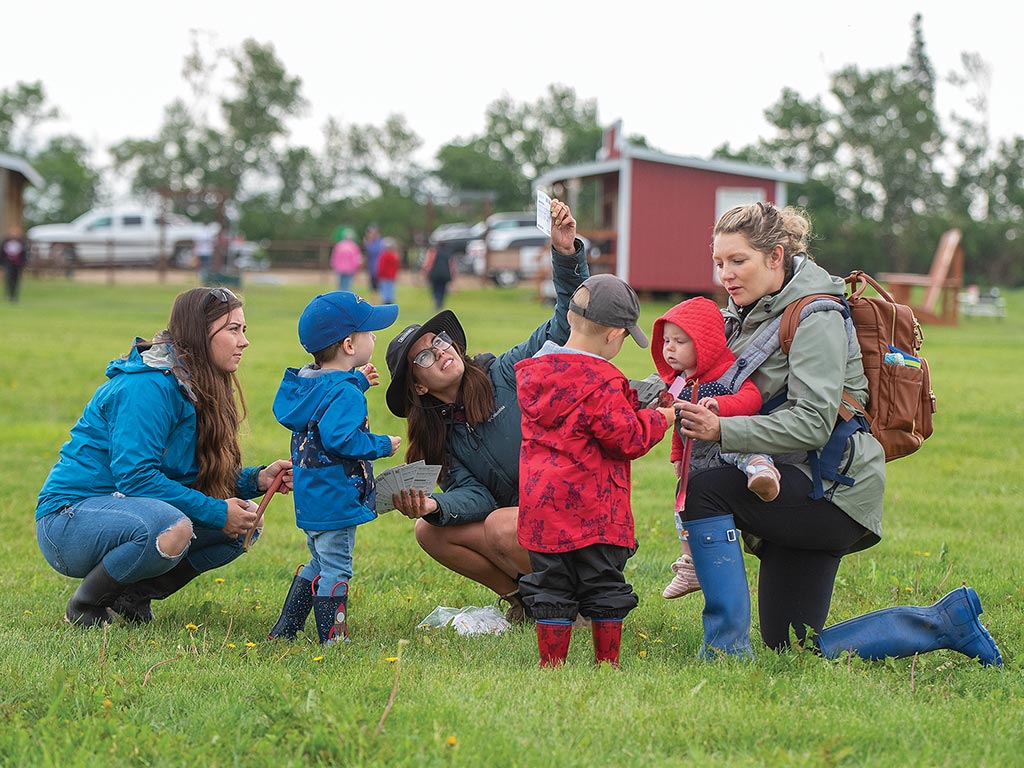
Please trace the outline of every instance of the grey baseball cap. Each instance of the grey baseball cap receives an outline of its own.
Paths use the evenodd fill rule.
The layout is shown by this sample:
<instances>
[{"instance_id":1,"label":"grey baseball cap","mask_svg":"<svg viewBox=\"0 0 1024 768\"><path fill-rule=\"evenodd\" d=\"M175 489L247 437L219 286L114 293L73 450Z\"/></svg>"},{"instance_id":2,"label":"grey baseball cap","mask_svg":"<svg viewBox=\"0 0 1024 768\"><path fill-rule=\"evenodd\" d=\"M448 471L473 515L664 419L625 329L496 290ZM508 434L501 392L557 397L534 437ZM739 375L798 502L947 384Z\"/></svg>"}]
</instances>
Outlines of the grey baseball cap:
<instances>
[{"instance_id":1,"label":"grey baseball cap","mask_svg":"<svg viewBox=\"0 0 1024 768\"><path fill-rule=\"evenodd\" d=\"M570 300L569 309L579 315L599 324L613 328L623 328L628 331L638 345L643 348L648 347L648 339L638 324L640 309L638 296L629 284L614 275L608 274L598 274L590 277L582 283L577 292L582 288L587 288L589 292L588 306L584 308L576 304L574 297Z\"/></svg>"}]
</instances>

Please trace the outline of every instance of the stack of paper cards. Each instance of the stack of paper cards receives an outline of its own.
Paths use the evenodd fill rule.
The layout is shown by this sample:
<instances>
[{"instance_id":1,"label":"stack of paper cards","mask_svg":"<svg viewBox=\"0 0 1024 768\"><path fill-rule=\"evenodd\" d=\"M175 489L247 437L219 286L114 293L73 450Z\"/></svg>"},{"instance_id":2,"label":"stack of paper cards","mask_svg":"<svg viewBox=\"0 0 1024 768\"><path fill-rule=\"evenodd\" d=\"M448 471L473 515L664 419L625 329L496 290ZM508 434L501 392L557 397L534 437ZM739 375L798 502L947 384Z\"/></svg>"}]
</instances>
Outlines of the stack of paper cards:
<instances>
[{"instance_id":1,"label":"stack of paper cards","mask_svg":"<svg viewBox=\"0 0 1024 768\"><path fill-rule=\"evenodd\" d=\"M434 490L440 470L440 465L427 465L423 460L411 463L394 466L375 476L376 492L376 513L381 514L395 508L391 497L405 489L416 491L423 491L429 494Z\"/></svg>"},{"instance_id":2,"label":"stack of paper cards","mask_svg":"<svg viewBox=\"0 0 1024 768\"><path fill-rule=\"evenodd\" d=\"M543 233L549 236L551 235L551 198L542 190L538 188L536 199L536 225Z\"/></svg>"}]
</instances>

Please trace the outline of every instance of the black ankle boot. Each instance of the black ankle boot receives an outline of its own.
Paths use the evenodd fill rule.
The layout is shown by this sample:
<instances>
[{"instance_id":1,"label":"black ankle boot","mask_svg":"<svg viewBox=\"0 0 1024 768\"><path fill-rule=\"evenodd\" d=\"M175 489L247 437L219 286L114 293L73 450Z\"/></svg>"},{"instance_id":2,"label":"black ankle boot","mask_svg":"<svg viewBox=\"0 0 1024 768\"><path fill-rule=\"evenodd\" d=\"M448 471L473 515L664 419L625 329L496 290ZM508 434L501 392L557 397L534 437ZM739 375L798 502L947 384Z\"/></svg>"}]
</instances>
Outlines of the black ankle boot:
<instances>
[{"instance_id":1,"label":"black ankle boot","mask_svg":"<svg viewBox=\"0 0 1024 768\"><path fill-rule=\"evenodd\" d=\"M268 634L268 639L280 639L295 640L298 632L304 628L305 622L313 606L312 582L297 575L303 566L299 566L285 599L281 614L275 625Z\"/></svg>"},{"instance_id":2,"label":"black ankle boot","mask_svg":"<svg viewBox=\"0 0 1024 768\"><path fill-rule=\"evenodd\" d=\"M67 604L65 618L67 622L83 627L91 627L110 623L113 617L110 607L127 587L111 577L101 561L84 578Z\"/></svg>"},{"instance_id":3,"label":"black ankle boot","mask_svg":"<svg viewBox=\"0 0 1024 768\"><path fill-rule=\"evenodd\" d=\"M147 623L155 619L151 606L151 600L165 598L176 592L198 576L200 572L195 570L184 557L173 568L161 575L127 585L123 592L112 604L112 609L126 621L132 623Z\"/></svg>"}]
</instances>

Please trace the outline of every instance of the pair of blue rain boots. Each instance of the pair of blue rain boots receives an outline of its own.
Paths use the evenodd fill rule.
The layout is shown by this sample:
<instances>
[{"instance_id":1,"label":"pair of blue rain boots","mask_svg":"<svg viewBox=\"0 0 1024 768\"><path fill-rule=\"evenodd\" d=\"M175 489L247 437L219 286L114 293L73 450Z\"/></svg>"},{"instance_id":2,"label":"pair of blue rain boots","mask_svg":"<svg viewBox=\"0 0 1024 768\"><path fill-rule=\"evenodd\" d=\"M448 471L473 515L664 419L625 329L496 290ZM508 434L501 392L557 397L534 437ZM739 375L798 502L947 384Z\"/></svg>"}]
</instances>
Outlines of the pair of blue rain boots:
<instances>
[{"instance_id":1,"label":"pair of blue rain boots","mask_svg":"<svg viewBox=\"0 0 1024 768\"><path fill-rule=\"evenodd\" d=\"M892 656L898 658L941 649L957 651L986 665L999 666L1003 663L999 649L979 619L982 609L977 593L970 587L962 586L946 595L932 606L901 606L877 610L823 629L813 640L825 658L836 658L847 650L869 661ZM694 565L704 593L705 607L702 615L704 634L701 656L709 660L721 653L752 659L750 640L750 602L739 536L731 514L687 522Z\"/></svg>"},{"instance_id":2,"label":"pair of blue rain boots","mask_svg":"<svg viewBox=\"0 0 1024 768\"><path fill-rule=\"evenodd\" d=\"M347 610L348 582L337 582L329 596L316 596L316 584L320 577L312 581L299 576L303 566L299 565L297 569L284 603L280 617L268 634L268 639L284 639L292 641L296 640L298 632L302 630L311 611L313 611L320 643L324 645L350 641L347 630ZM343 584L345 588L341 594L334 594Z\"/></svg>"}]
</instances>

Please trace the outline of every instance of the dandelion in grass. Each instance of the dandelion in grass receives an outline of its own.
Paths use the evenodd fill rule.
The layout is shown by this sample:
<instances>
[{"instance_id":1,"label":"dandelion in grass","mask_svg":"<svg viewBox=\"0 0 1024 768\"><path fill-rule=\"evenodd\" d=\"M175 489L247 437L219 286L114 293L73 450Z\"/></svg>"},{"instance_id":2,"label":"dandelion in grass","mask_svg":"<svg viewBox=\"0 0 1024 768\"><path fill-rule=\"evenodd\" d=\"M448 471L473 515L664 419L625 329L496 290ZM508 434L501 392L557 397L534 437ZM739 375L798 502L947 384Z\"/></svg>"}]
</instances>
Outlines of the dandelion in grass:
<instances>
[{"instance_id":1,"label":"dandelion in grass","mask_svg":"<svg viewBox=\"0 0 1024 768\"><path fill-rule=\"evenodd\" d=\"M449 735L446 742L449 747L453 747L457 745L457 738L453 735Z\"/></svg>"},{"instance_id":2,"label":"dandelion in grass","mask_svg":"<svg viewBox=\"0 0 1024 768\"><path fill-rule=\"evenodd\" d=\"M385 657L385 661L389 663L394 663L398 661L398 657L396 656L393 656L389 657Z\"/></svg>"},{"instance_id":3,"label":"dandelion in grass","mask_svg":"<svg viewBox=\"0 0 1024 768\"><path fill-rule=\"evenodd\" d=\"M190 631L197 631L199 628L199 626L193 623L187 623L185 626L186 629Z\"/></svg>"},{"instance_id":4,"label":"dandelion in grass","mask_svg":"<svg viewBox=\"0 0 1024 768\"><path fill-rule=\"evenodd\" d=\"M257 646L258 645L254 642L245 642L245 647L248 648L253 648Z\"/></svg>"},{"instance_id":5,"label":"dandelion in grass","mask_svg":"<svg viewBox=\"0 0 1024 768\"><path fill-rule=\"evenodd\" d=\"M227 646L229 649L233 649L237 648L236 644L234 643L228 643Z\"/></svg>"},{"instance_id":6,"label":"dandelion in grass","mask_svg":"<svg viewBox=\"0 0 1024 768\"><path fill-rule=\"evenodd\" d=\"M112 707L113 703L109 698L106 698L102 703L103 707L108 709Z\"/></svg>"},{"instance_id":7,"label":"dandelion in grass","mask_svg":"<svg viewBox=\"0 0 1024 768\"><path fill-rule=\"evenodd\" d=\"M319 656L315 656L313 659L314 662L321 662L324 658L324 656L320 655Z\"/></svg>"},{"instance_id":8,"label":"dandelion in grass","mask_svg":"<svg viewBox=\"0 0 1024 768\"><path fill-rule=\"evenodd\" d=\"M214 579L215 583L219 584L223 584L225 580L221 577L218 577Z\"/></svg>"},{"instance_id":9,"label":"dandelion in grass","mask_svg":"<svg viewBox=\"0 0 1024 768\"><path fill-rule=\"evenodd\" d=\"M639 658L644 659L647 657L647 651L645 650L640 650L638 653Z\"/></svg>"},{"instance_id":10,"label":"dandelion in grass","mask_svg":"<svg viewBox=\"0 0 1024 768\"><path fill-rule=\"evenodd\" d=\"M262 607L260 604L256 604L253 609L258 611L262 609Z\"/></svg>"},{"instance_id":11,"label":"dandelion in grass","mask_svg":"<svg viewBox=\"0 0 1024 768\"><path fill-rule=\"evenodd\" d=\"M908 586L904 588L906 592L914 592L913 587Z\"/></svg>"},{"instance_id":12,"label":"dandelion in grass","mask_svg":"<svg viewBox=\"0 0 1024 768\"><path fill-rule=\"evenodd\" d=\"M27 609L23 611L23 612L24 615L28 616L32 615L33 611Z\"/></svg>"}]
</instances>

